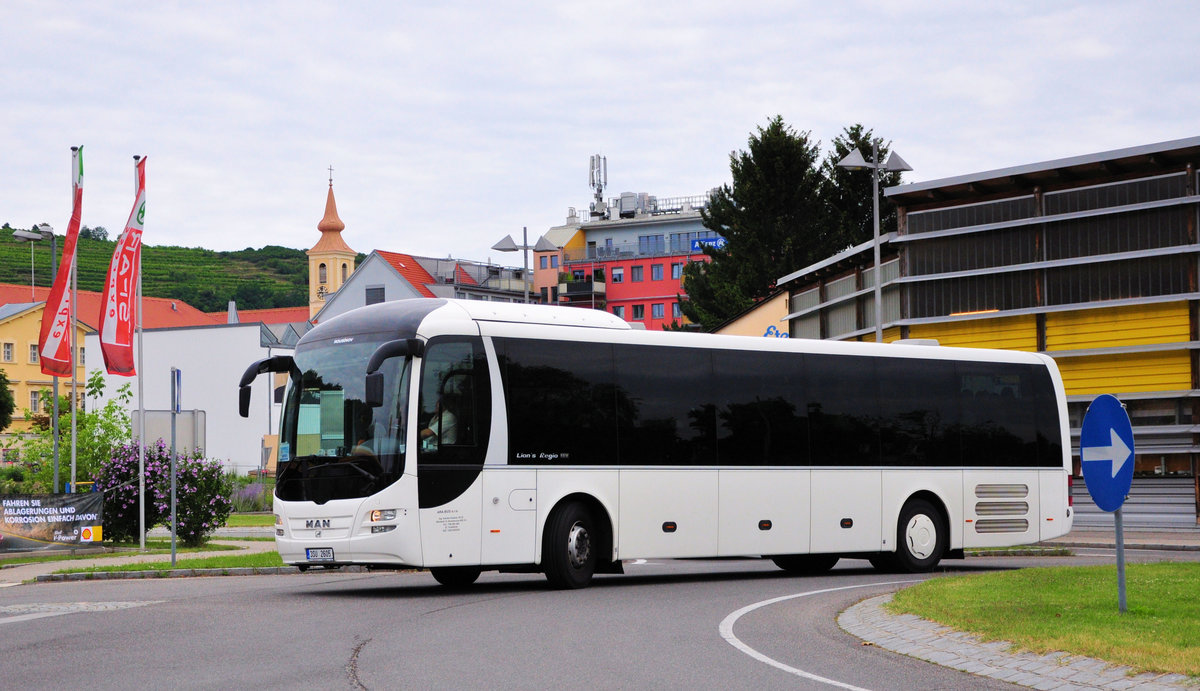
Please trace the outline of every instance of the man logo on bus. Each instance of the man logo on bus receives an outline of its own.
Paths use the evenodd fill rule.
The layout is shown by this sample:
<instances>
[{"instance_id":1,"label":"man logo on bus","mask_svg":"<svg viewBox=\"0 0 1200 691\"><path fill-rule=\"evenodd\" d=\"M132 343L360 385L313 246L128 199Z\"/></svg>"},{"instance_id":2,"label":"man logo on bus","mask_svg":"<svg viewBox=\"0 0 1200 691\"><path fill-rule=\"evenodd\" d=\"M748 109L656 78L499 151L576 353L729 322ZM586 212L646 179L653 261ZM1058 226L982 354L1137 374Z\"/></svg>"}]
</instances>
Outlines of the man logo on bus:
<instances>
[{"instance_id":1,"label":"man logo on bus","mask_svg":"<svg viewBox=\"0 0 1200 691\"><path fill-rule=\"evenodd\" d=\"M314 519L312 520L306 520L305 527L310 529L313 528L331 528L331 523L330 519Z\"/></svg>"}]
</instances>

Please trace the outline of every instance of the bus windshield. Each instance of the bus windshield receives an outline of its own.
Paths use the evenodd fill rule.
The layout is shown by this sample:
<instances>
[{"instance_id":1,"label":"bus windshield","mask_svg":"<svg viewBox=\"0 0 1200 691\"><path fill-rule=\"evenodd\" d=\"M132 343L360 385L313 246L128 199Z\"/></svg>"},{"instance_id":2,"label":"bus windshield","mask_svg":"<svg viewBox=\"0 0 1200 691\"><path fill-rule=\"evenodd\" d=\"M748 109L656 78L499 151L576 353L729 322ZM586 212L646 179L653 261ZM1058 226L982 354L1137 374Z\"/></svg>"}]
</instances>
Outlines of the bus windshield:
<instances>
[{"instance_id":1,"label":"bus windshield","mask_svg":"<svg viewBox=\"0 0 1200 691\"><path fill-rule=\"evenodd\" d=\"M386 360L380 369L385 378L384 398L381 406L370 406L365 400L365 374L368 360L382 340L355 338L351 342L323 341L296 350L295 363L300 373L298 380L294 375L285 399L282 419L276 494L282 500L324 503L332 499L368 497L393 483L403 474L405 430L411 358L397 357Z\"/></svg>"}]
</instances>

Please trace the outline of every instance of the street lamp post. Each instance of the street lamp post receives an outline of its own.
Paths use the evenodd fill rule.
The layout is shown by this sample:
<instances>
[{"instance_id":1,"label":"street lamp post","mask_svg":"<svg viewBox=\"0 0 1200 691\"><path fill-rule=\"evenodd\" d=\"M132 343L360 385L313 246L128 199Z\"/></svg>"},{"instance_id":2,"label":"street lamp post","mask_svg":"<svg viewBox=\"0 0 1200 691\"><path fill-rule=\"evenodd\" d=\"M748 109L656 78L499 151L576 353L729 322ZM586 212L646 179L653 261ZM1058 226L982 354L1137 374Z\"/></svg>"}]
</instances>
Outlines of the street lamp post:
<instances>
[{"instance_id":1,"label":"street lamp post","mask_svg":"<svg viewBox=\"0 0 1200 691\"><path fill-rule=\"evenodd\" d=\"M35 226L29 231L17 229L13 233L14 237L30 242L32 252L32 244L48 237L50 241L51 257L50 277L52 282L57 275L57 256L56 237L51 226L44 223ZM57 493L59 484L59 414L58 379L56 374L52 380L52 396L53 402L52 417L53 455L53 478L52 493ZM31 288L33 280L31 268Z\"/></svg>"},{"instance_id":2,"label":"street lamp post","mask_svg":"<svg viewBox=\"0 0 1200 691\"><path fill-rule=\"evenodd\" d=\"M524 303L529 304L529 275L528 254L529 250L544 251L557 250L557 248L544 237L539 238L538 242L532 246L528 244L527 227L522 228L522 245L517 245L510 234L508 235L491 248L502 252L511 252L519 250L523 251L523 269Z\"/></svg>"},{"instance_id":3,"label":"street lamp post","mask_svg":"<svg viewBox=\"0 0 1200 691\"><path fill-rule=\"evenodd\" d=\"M892 151L886 162L880 164L877 141L872 140L872 161L866 161L856 146L853 150L836 165L851 170L870 169L872 173L873 223L874 273L874 313L876 341L882 342L882 286L880 250L879 174L881 169L888 172L912 171L912 168L896 153Z\"/></svg>"}]
</instances>

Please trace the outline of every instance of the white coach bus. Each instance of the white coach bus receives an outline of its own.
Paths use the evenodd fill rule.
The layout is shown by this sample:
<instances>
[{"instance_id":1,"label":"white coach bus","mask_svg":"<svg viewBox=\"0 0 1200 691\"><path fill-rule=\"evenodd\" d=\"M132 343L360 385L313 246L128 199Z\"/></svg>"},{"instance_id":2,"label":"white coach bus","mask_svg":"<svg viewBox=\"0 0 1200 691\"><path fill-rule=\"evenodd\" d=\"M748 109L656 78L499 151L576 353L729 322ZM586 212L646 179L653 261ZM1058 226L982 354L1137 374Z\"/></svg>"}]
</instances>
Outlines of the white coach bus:
<instances>
[{"instance_id":1,"label":"white coach bus","mask_svg":"<svg viewBox=\"0 0 1200 691\"><path fill-rule=\"evenodd\" d=\"M555 587L583 588L595 573L620 573L623 559L761 556L794 573L822 572L844 557L867 559L880 570L926 571L967 548L1035 543L1071 530L1069 437L1063 384L1051 358L1039 354L932 346L719 336L637 330L613 315L587 309L418 298L367 306L323 322L301 338L293 356L277 356L252 364L242 379L241 408L247 413L252 380L263 372L290 372L281 426L275 505L277 548L285 563L334 568L352 563L379 568L426 567L441 584L466 587L484 570L543 572Z\"/></svg>"}]
</instances>

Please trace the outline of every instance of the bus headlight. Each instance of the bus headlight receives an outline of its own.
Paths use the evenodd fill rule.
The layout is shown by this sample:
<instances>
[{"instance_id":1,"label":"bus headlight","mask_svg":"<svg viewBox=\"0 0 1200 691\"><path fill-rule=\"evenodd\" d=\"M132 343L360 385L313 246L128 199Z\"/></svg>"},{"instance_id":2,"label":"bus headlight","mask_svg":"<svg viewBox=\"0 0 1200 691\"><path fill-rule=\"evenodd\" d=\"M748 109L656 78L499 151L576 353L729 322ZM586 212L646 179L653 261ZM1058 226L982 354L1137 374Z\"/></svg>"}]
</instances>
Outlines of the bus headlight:
<instances>
[{"instance_id":1,"label":"bus headlight","mask_svg":"<svg viewBox=\"0 0 1200 691\"><path fill-rule=\"evenodd\" d=\"M395 529L396 526L392 525L380 525L378 526L371 526L371 533L374 534L381 533L385 533Z\"/></svg>"},{"instance_id":2,"label":"bus headlight","mask_svg":"<svg viewBox=\"0 0 1200 691\"><path fill-rule=\"evenodd\" d=\"M280 515L276 514L274 517L276 526L282 526L283 523L282 519Z\"/></svg>"},{"instance_id":3,"label":"bus headlight","mask_svg":"<svg viewBox=\"0 0 1200 691\"><path fill-rule=\"evenodd\" d=\"M395 509L386 509L382 510L372 510L370 518L371 522L389 521L395 519L397 513Z\"/></svg>"}]
</instances>

